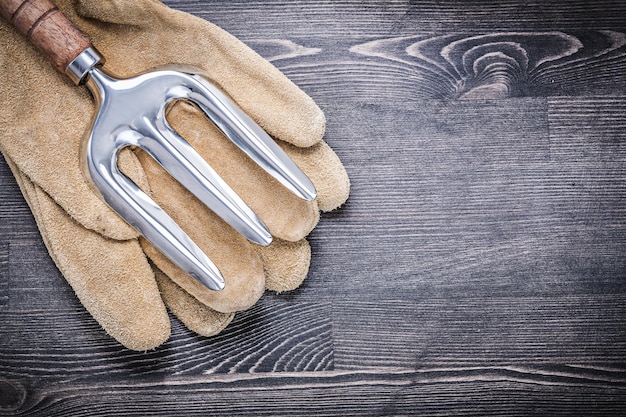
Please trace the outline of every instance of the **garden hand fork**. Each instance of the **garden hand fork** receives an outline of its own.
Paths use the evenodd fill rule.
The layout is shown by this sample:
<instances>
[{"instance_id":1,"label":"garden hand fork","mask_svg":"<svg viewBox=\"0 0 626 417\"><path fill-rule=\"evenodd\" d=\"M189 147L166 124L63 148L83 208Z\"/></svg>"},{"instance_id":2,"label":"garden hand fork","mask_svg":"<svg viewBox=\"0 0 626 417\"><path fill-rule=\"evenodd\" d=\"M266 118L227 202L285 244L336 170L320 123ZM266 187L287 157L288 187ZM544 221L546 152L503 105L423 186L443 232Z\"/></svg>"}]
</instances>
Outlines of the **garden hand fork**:
<instances>
[{"instance_id":1,"label":"garden hand fork","mask_svg":"<svg viewBox=\"0 0 626 417\"><path fill-rule=\"evenodd\" d=\"M78 85L85 84L94 96L97 106L91 129L86 133L82 143L81 162L84 172L107 204L176 265L207 287L214 290L222 290L225 282L218 268L168 214L118 168L118 152L125 147L137 147L147 152L171 175L221 218L249 240L260 245L270 245L272 238L270 232L259 218L192 147L188 142L174 131L165 118L168 109L180 99L193 103L234 143L267 172L297 196L309 201L316 199L316 190L312 182L264 131L215 85L211 84L201 70L192 67L174 66L163 67L125 79L116 78L101 68L105 60L85 35L66 18L50 0L0 0L0 14L49 58L58 70L66 74Z\"/></svg>"}]
</instances>

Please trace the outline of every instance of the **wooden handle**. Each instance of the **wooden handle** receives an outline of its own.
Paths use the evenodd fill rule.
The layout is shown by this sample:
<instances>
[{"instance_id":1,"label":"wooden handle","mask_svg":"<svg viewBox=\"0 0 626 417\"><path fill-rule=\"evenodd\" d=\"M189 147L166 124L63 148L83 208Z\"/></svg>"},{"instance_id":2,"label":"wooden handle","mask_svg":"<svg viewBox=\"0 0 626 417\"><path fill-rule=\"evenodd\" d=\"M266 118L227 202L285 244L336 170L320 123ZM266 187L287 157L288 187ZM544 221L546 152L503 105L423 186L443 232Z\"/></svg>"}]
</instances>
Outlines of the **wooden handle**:
<instances>
[{"instance_id":1,"label":"wooden handle","mask_svg":"<svg viewBox=\"0 0 626 417\"><path fill-rule=\"evenodd\" d=\"M60 72L64 73L66 68L77 56L91 45L89 39L49 0L0 0L0 14L48 58Z\"/></svg>"}]
</instances>

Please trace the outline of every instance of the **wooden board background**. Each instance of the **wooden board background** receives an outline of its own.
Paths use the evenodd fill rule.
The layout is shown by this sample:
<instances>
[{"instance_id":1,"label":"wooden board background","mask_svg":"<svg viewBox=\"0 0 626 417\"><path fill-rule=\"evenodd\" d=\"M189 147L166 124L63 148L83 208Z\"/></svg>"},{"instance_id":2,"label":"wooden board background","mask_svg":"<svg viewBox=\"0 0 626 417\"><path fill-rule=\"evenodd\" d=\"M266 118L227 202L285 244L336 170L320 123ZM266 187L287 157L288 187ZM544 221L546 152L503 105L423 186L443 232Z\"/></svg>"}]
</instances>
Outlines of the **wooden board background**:
<instances>
[{"instance_id":1,"label":"wooden board background","mask_svg":"<svg viewBox=\"0 0 626 417\"><path fill-rule=\"evenodd\" d=\"M28 209L4 161L0 161L0 415L74 416L169 415L444 415L625 415L626 407L626 1L556 1L552 2L492 1L251 1L169 0L170 6L206 18L236 35L274 63L320 104L329 119L326 139L342 159L352 180L352 196L342 209L324 216L310 238L313 254L309 277L301 289L281 295L267 293L255 308L238 315L225 332L213 338L196 337L173 318L173 338L157 350L143 354L127 351L103 333L80 305L49 258Z\"/></svg>"}]
</instances>

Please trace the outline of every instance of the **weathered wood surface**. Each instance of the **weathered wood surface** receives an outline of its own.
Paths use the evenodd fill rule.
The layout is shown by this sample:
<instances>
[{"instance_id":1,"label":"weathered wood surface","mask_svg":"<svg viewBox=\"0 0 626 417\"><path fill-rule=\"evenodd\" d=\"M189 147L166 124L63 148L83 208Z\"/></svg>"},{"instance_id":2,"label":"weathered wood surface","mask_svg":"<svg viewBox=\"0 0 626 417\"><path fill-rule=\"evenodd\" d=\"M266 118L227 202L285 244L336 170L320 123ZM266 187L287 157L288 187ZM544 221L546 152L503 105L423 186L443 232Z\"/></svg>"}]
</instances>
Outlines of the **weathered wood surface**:
<instances>
[{"instance_id":1,"label":"weathered wood surface","mask_svg":"<svg viewBox=\"0 0 626 417\"><path fill-rule=\"evenodd\" d=\"M255 308L239 315L224 333L211 339L195 336L173 319L173 337L162 348L143 354L127 351L105 335L84 311L48 257L29 212L5 163L0 163L0 415L304 415L624 415L626 409L626 2L580 1L531 3L515 1L431 2L179 1L167 4L208 19L236 35L274 63L318 102L328 117L327 140L343 160L352 180L352 197L341 210L325 215L310 238L313 256L309 278L300 289L283 295L267 294Z\"/></svg>"}]
</instances>

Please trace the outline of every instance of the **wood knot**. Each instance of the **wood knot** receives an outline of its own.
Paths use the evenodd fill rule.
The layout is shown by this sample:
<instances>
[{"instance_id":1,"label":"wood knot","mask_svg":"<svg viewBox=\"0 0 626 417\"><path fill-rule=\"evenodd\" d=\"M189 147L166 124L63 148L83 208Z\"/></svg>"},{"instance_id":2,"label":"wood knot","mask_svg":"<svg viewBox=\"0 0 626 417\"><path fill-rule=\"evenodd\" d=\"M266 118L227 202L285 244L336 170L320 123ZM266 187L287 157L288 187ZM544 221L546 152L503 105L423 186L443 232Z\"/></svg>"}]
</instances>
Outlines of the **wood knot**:
<instances>
[{"instance_id":1,"label":"wood knot","mask_svg":"<svg viewBox=\"0 0 626 417\"><path fill-rule=\"evenodd\" d=\"M22 385L14 381L0 380L0 412L13 412L19 409L24 404L26 397L26 391Z\"/></svg>"},{"instance_id":2,"label":"wood knot","mask_svg":"<svg viewBox=\"0 0 626 417\"><path fill-rule=\"evenodd\" d=\"M415 80L418 95L430 98L478 99L493 99L542 95L546 94L546 88L560 89L572 79L578 83L587 67L608 58L626 45L626 34L613 31L591 31L576 33L550 32L500 32L477 34L449 34L437 36L415 35L369 41L349 48L352 53L383 60L395 71L407 71L407 80ZM555 78L559 79L560 86L555 84Z\"/></svg>"}]
</instances>

